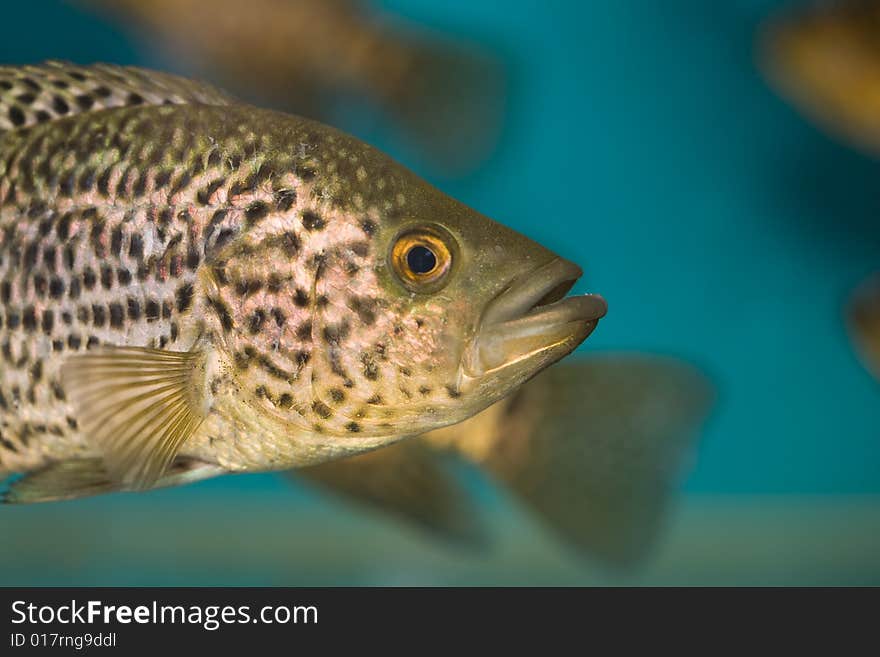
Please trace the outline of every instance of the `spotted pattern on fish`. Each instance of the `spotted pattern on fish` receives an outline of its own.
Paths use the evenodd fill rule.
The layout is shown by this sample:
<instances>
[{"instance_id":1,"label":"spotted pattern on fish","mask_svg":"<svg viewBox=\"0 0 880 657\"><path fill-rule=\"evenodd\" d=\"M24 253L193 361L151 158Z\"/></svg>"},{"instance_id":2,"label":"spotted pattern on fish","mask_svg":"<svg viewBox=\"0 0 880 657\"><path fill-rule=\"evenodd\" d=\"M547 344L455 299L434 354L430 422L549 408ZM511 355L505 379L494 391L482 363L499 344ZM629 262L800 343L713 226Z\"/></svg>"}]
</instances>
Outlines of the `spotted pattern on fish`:
<instances>
[{"instance_id":1,"label":"spotted pattern on fish","mask_svg":"<svg viewBox=\"0 0 880 657\"><path fill-rule=\"evenodd\" d=\"M80 66L66 62L55 61L44 64L19 67L0 67L0 133L88 111L127 106L177 104L196 102L212 105L224 105L231 101L230 96L210 86L175 76L136 68L107 65ZM106 192L109 185L109 178L101 178L95 182ZM83 172L86 177L94 176L94 171Z\"/></svg>"},{"instance_id":2,"label":"spotted pattern on fish","mask_svg":"<svg viewBox=\"0 0 880 657\"><path fill-rule=\"evenodd\" d=\"M9 132L0 143L0 346L4 365L1 382L3 429L6 467L35 467L47 454L58 459L89 448L63 418L72 416L58 373L62 358L106 344L187 349L198 331L217 329L233 348L236 367L249 372L253 395L269 408L295 410L323 432L331 402L345 432L361 432L357 418L367 418L387 349L386 338L398 320L381 312L387 304L377 293L371 245L376 218L344 219L332 185L317 190L312 182L317 171L355 165L356 157L323 161L307 154L329 150L318 134L306 133L300 153L284 153L271 145L283 135L249 130L247 113L228 109L166 106L125 108L90 116L88 122L72 117ZM29 451L23 438L39 417L59 417L39 448ZM374 340L353 350L348 345L351 317L373 328ZM208 263L215 292L198 297L198 279L204 263ZM211 139L196 138L205 122L223 126ZM370 191L367 185L356 201L366 213ZM406 389L392 372L390 384ZM272 266L255 267L257 257ZM316 347L327 357L312 358Z\"/></svg>"},{"instance_id":3,"label":"spotted pattern on fish","mask_svg":"<svg viewBox=\"0 0 880 657\"><path fill-rule=\"evenodd\" d=\"M549 251L447 197L367 144L311 121L236 103L220 92L168 76L129 69L53 65L0 70L0 473L33 471L55 462L102 457L108 468L125 459L103 450L116 426L98 421L117 398L90 399L78 383L105 385L104 375L80 376L85 363L105 363L116 377L150 378L118 355L136 353L159 369L170 362L188 433L164 453L220 471L270 470L313 464L361 452L471 416L576 346L591 330L586 321L513 362L510 370L494 367L485 381L473 357L484 311L527 271L562 261ZM393 249L413 227L445 236L452 259L447 284L435 291L410 289L394 270ZM132 482L152 486L172 462L148 463L149 471L132 471ZM163 435L152 424L144 442Z\"/></svg>"}]
</instances>

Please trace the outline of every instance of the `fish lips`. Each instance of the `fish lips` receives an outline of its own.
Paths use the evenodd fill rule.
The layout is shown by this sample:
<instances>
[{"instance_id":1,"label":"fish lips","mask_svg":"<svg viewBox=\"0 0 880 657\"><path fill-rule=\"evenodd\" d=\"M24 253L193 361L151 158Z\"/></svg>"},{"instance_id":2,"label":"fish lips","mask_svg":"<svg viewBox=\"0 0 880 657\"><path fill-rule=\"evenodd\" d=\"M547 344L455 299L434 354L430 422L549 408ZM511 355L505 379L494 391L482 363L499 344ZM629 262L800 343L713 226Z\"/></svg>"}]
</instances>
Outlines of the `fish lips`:
<instances>
[{"instance_id":1,"label":"fish lips","mask_svg":"<svg viewBox=\"0 0 880 657\"><path fill-rule=\"evenodd\" d=\"M471 376L485 375L516 364L535 372L568 354L590 335L607 311L607 302L599 295L593 294L565 296L582 274L581 268L569 261L558 258L516 279L488 305L482 317L467 368Z\"/></svg>"}]
</instances>

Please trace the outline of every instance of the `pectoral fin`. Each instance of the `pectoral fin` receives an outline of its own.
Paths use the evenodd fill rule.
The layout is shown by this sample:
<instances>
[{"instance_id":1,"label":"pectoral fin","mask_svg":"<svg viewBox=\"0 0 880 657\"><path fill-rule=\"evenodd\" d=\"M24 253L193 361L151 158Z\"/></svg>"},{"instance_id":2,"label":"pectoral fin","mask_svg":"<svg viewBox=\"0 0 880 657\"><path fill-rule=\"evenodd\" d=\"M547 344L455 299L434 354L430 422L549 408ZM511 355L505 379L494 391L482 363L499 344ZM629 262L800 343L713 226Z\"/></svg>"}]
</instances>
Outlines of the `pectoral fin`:
<instances>
[{"instance_id":1,"label":"pectoral fin","mask_svg":"<svg viewBox=\"0 0 880 657\"><path fill-rule=\"evenodd\" d=\"M426 445L411 439L375 451L344 459L292 471L291 476L304 479L349 500L365 504L412 522L443 537L466 542L478 542L483 538L480 524L471 501L451 470L443 455Z\"/></svg>"},{"instance_id":2,"label":"pectoral fin","mask_svg":"<svg viewBox=\"0 0 880 657\"><path fill-rule=\"evenodd\" d=\"M192 435L204 418L203 399L204 361L199 352L175 352L145 348L107 347L84 355L71 357L62 367L62 380L68 396L76 410L76 418L82 431L101 450L110 478L131 490L151 488L167 470L184 442Z\"/></svg>"},{"instance_id":3,"label":"pectoral fin","mask_svg":"<svg viewBox=\"0 0 880 657\"><path fill-rule=\"evenodd\" d=\"M427 434L425 439L436 446L451 448L480 464L513 492L547 524L576 547L617 565L633 562L646 553L661 527L670 494L713 397L707 380L691 367L675 360L635 355L614 355L562 362L543 372L510 397L462 424Z\"/></svg>"}]
</instances>

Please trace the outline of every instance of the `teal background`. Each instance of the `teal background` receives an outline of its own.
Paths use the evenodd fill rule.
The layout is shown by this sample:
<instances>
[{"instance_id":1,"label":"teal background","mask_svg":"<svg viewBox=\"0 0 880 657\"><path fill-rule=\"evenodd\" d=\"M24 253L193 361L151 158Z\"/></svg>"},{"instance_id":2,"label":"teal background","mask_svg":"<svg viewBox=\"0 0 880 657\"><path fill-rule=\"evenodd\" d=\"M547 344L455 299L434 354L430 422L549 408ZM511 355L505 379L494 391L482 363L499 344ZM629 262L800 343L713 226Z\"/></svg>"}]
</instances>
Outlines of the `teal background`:
<instances>
[{"instance_id":1,"label":"teal background","mask_svg":"<svg viewBox=\"0 0 880 657\"><path fill-rule=\"evenodd\" d=\"M757 0L584 2L385 0L383 7L436 30L482 43L500 53L511 76L507 112L499 147L482 166L462 177L439 176L386 125L375 125L350 114L339 119L358 134L418 170L445 191L583 265L586 275L580 289L600 292L609 301L609 314L581 351L623 349L676 355L699 365L716 383L720 396L683 487L683 503L657 561L635 581L698 583L880 583L880 435L880 385L858 364L843 325L846 297L860 280L879 267L880 164L825 137L770 91L754 65L753 38L758 22L781 3ZM271 474L224 478L184 489L29 509L0 509L6 524L0 582L21 583L578 583L618 581L583 569L486 485L485 512L499 523L500 552L480 558L445 549L378 518L326 501ZM59 2L42 1L6 6L0 61L17 64L50 58L158 65L110 25ZM167 554L161 551L170 535L192 537Z\"/></svg>"}]
</instances>

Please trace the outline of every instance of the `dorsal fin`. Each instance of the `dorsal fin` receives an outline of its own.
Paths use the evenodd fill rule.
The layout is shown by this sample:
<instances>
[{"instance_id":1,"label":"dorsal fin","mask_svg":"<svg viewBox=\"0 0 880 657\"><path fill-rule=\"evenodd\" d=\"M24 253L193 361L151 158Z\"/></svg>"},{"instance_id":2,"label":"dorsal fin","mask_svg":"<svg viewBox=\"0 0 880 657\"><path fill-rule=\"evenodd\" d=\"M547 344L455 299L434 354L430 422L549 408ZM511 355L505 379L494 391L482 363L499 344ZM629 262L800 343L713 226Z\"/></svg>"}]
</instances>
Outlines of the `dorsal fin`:
<instances>
[{"instance_id":1,"label":"dorsal fin","mask_svg":"<svg viewBox=\"0 0 880 657\"><path fill-rule=\"evenodd\" d=\"M222 91L204 83L169 74L132 67L103 64L81 66L56 60L37 65L0 67L0 135L11 130L85 112L132 105L188 104L225 105L232 103L234 99Z\"/></svg>"}]
</instances>

